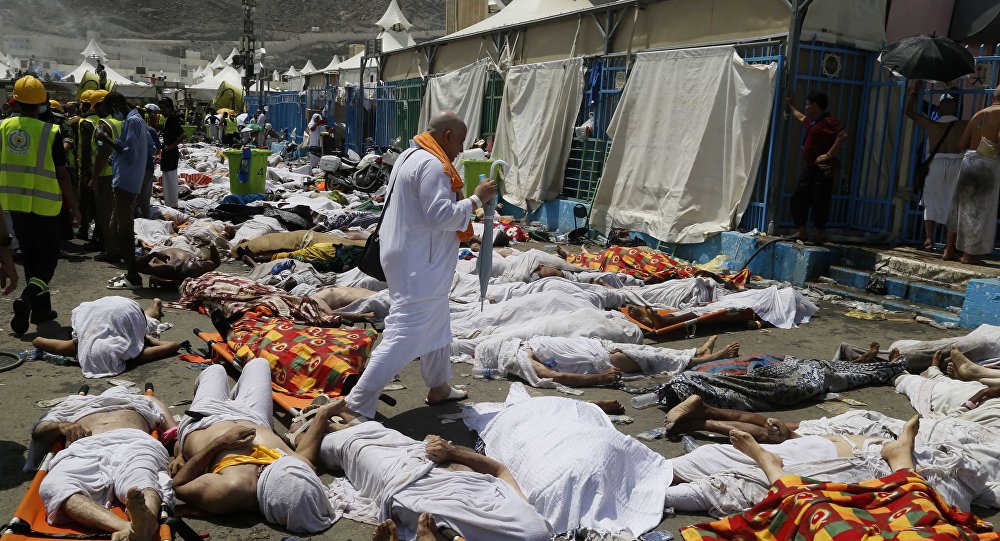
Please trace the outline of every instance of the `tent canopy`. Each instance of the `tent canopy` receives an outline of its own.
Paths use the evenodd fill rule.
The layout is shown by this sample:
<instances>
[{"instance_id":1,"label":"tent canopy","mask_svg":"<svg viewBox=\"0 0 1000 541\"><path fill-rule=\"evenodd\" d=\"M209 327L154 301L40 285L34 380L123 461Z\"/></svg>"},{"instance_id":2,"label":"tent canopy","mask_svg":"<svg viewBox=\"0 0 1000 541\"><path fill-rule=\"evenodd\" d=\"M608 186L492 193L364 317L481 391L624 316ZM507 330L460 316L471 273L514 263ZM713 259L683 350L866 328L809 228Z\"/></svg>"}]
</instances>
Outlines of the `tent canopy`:
<instances>
[{"instance_id":1,"label":"tent canopy","mask_svg":"<svg viewBox=\"0 0 1000 541\"><path fill-rule=\"evenodd\" d=\"M361 52L345 60L336 66L336 71L353 70L360 70L365 52Z\"/></svg>"},{"instance_id":2,"label":"tent canopy","mask_svg":"<svg viewBox=\"0 0 1000 541\"><path fill-rule=\"evenodd\" d=\"M242 86L242 78L239 72L231 66L227 66L218 73L207 77L201 82L190 87L190 89L199 90L209 90L213 91L217 90L224 81L237 86Z\"/></svg>"},{"instance_id":3,"label":"tent canopy","mask_svg":"<svg viewBox=\"0 0 1000 541\"><path fill-rule=\"evenodd\" d=\"M61 79L65 81L70 81L77 82L81 81L85 73L89 71L96 74L96 66L92 64L88 57L74 70ZM135 82L119 73L109 66L105 66L105 71L107 80L119 85L129 86L127 85L147 86L149 83L139 82Z\"/></svg>"},{"instance_id":4,"label":"tent canopy","mask_svg":"<svg viewBox=\"0 0 1000 541\"><path fill-rule=\"evenodd\" d=\"M321 71L325 73L330 73L336 71L337 67L342 61L338 55L334 55L329 64L324 68Z\"/></svg>"},{"instance_id":5,"label":"tent canopy","mask_svg":"<svg viewBox=\"0 0 1000 541\"><path fill-rule=\"evenodd\" d=\"M391 0L390 4L382 18L375 24L383 31L391 29L397 25L401 26L404 31L409 31L413 25L407 20L399 6L397 0Z\"/></svg>"},{"instance_id":6,"label":"tent canopy","mask_svg":"<svg viewBox=\"0 0 1000 541\"><path fill-rule=\"evenodd\" d=\"M227 65L220 55L217 54L216 58L208 66L213 70L223 69Z\"/></svg>"},{"instance_id":7,"label":"tent canopy","mask_svg":"<svg viewBox=\"0 0 1000 541\"><path fill-rule=\"evenodd\" d=\"M239 54L239 52L235 46L230 53L224 61L227 65L231 65L232 63L233 57Z\"/></svg>"},{"instance_id":8,"label":"tent canopy","mask_svg":"<svg viewBox=\"0 0 1000 541\"><path fill-rule=\"evenodd\" d=\"M86 58L95 57L99 58L102 62L107 59L107 54L101 48L94 39L91 39L87 47L80 54Z\"/></svg>"},{"instance_id":9,"label":"tent canopy","mask_svg":"<svg viewBox=\"0 0 1000 541\"><path fill-rule=\"evenodd\" d=\"M301 75L310 75L318 72L319 70L316 69L311 60L307 60L306 64L300 71Z\"/></svg>"},{"instance_id":10,"label":"tent canopy","mask_svg":"<svg viewBox=\"0 0 1000 541\"><path fill-rule=\"evenodd\" d=\"M454 37L472 35L509 26L521 25L528 22L594 7L590 0L513 0L500 12L482 21L451 34L445 37Z\"/></svg>"},{"instance_id":11,"label":"tent canopy","mask_svg":"<svg viewBox=\"0 0 1000 541\"><path fill-rule=\"evenodd\" d=\"M284 75L289 78L297 77L301 75L300 74L293 65L282 75Z\"/></svg>"}]
</instances>

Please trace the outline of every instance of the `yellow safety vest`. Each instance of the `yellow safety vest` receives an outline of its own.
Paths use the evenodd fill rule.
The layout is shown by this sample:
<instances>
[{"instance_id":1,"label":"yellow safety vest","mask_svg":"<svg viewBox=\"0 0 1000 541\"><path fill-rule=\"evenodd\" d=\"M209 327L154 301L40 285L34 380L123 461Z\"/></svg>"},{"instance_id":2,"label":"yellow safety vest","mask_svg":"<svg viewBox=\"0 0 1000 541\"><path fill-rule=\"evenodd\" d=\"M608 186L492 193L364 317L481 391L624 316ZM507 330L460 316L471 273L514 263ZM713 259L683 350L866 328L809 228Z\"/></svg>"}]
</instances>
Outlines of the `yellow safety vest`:
<instances>
[{"instance_id":1,"label":"yellow safety vest","mask_svg":"<svg viewBox=\"0 0 1000 541\"><path fill-rule=\"evenodd\" d=\"M239 132L238 125L235 119L231 118L227 120L226 127L226 134L238 134Z\"/></svg>"},{"instance_id":2,"label":"yellow safety vest","mask_svg":"<svg viewBox=\"0 0 1000 541\"><path fill-rule=\"evenodd\" d=\"M58 127L33 118L23 116L10 118L0 123L0 206L7 211L32 213L42 216L56 216L60 214L62 203L62 194L59 185L51 149L53 141L58 137Z\"/></svg>"},{"instance_id":3,"label":"yellow safety vest","mask_svg":"<svg viewBox=\"0 0 1000 541\"><path fill-rule=\"evenodd\" d=\"M98 123L103 123L110 136L113 141L117 141L121 133L123 122L112 117L108 116L103 118L97 117L93 117L94 129L94 135L92 141L92 157L96 161L99 150L97 146L97 133ZM113 175L110 157L108 163L100 172L99 177L108 177Z\"/></svg>"}]
</instances>

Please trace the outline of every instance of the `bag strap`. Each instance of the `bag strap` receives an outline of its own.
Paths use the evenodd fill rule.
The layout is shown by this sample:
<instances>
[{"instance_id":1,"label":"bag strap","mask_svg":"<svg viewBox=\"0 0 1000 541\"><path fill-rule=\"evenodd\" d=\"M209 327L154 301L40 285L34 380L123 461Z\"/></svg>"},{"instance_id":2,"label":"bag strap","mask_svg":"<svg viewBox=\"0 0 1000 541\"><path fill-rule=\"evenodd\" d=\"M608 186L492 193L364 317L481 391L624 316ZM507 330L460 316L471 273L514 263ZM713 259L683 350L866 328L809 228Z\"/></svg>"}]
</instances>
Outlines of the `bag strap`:
<instances>
[{"instance_id":1,"label":"bag strap","mask_svg":"<svg viewBox=\"0 0 1000 541\"><path fill-rule=\"evenodd\" d=\"M931 162L939 151L946 140L949 134L953 127L957 122L957 120L949 123L948 127L942 137L937 144L928 158L927 163Z\"/></svg>"},{"instance_id":2,"label":"bag strap","mask_svg":"<svg viewBox=\"0 0 1000 541\"><path fill-rule=\"evenodd\" d=\"M391 201L391 196L395 186L399 171L403 163L410 157L421 149L417 148L402 158L402 159L399 163L394 165L392 176L390 179L390 187L386 197L386 201L378 220L376 227L372 235L377 235L379 232L387 210Z\"/></svg>"}]
</instances>

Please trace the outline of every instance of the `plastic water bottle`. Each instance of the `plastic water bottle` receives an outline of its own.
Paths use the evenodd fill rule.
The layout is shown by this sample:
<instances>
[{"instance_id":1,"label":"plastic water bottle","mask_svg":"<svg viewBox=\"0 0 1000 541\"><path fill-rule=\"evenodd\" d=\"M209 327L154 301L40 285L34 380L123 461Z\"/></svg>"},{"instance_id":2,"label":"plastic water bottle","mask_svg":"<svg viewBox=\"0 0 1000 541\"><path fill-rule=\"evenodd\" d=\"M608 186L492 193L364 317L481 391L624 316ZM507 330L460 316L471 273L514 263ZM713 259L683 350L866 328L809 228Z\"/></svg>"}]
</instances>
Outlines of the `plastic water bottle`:
<instances>
[{"instance_id":1,"label":"plastic water bottle","mask_svg":"<svg viewBox=\"0 0 1000 541\"><path fill-rule=\"evenodd\" d=\"M643 409L659 405L659 397L657 392L652 392L633 397L631 401L633 408L638 409Z\"/></svg>"},{"instance_id":2,"label":"plastic water bottle","mask_svg":"<svg viewBox=\"0 0 1000 541\"><path fill-rule=\"evenodd\" d=\"M487 368L476 367L472 369L472 376L476 379L492 380L494 375L494 374L499 375L499 370Z\"/></svg>"}]
</instances>

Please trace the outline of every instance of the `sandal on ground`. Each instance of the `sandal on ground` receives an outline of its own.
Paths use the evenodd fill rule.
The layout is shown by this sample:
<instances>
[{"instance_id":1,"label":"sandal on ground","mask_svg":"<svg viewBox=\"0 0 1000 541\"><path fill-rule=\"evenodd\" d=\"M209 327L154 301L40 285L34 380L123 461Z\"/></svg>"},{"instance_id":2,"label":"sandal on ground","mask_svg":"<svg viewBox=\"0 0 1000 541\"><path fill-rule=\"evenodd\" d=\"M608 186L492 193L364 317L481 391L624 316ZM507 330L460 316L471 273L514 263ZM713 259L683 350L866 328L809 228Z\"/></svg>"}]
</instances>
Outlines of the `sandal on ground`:
<instances>
[{"instance_id":1,"label":"sandal on ground","mask_svg":"<svg viewBox=\"0 0 1000 541\"><path fill-rule=\"evenodd\" d=\"M113 282L108 284L107 289L112 290L139 290L143 289L143 285L141 281L137 284L131 283L127 277L123 277Z\"/></svg>"},{"instance_id":2,"label":"sandal on ground","mask_svg":"<svg viewBox=\"0 0 1000 541\"><path fill-rule=\"evenodd\" d=\"M438 401L432 402L428 399L425 399L425 404L432 406L437 405L464 400L468 397L468 392L450 387L449 388L449 393L447 397Z\"/></svg>"}]
</instances>

